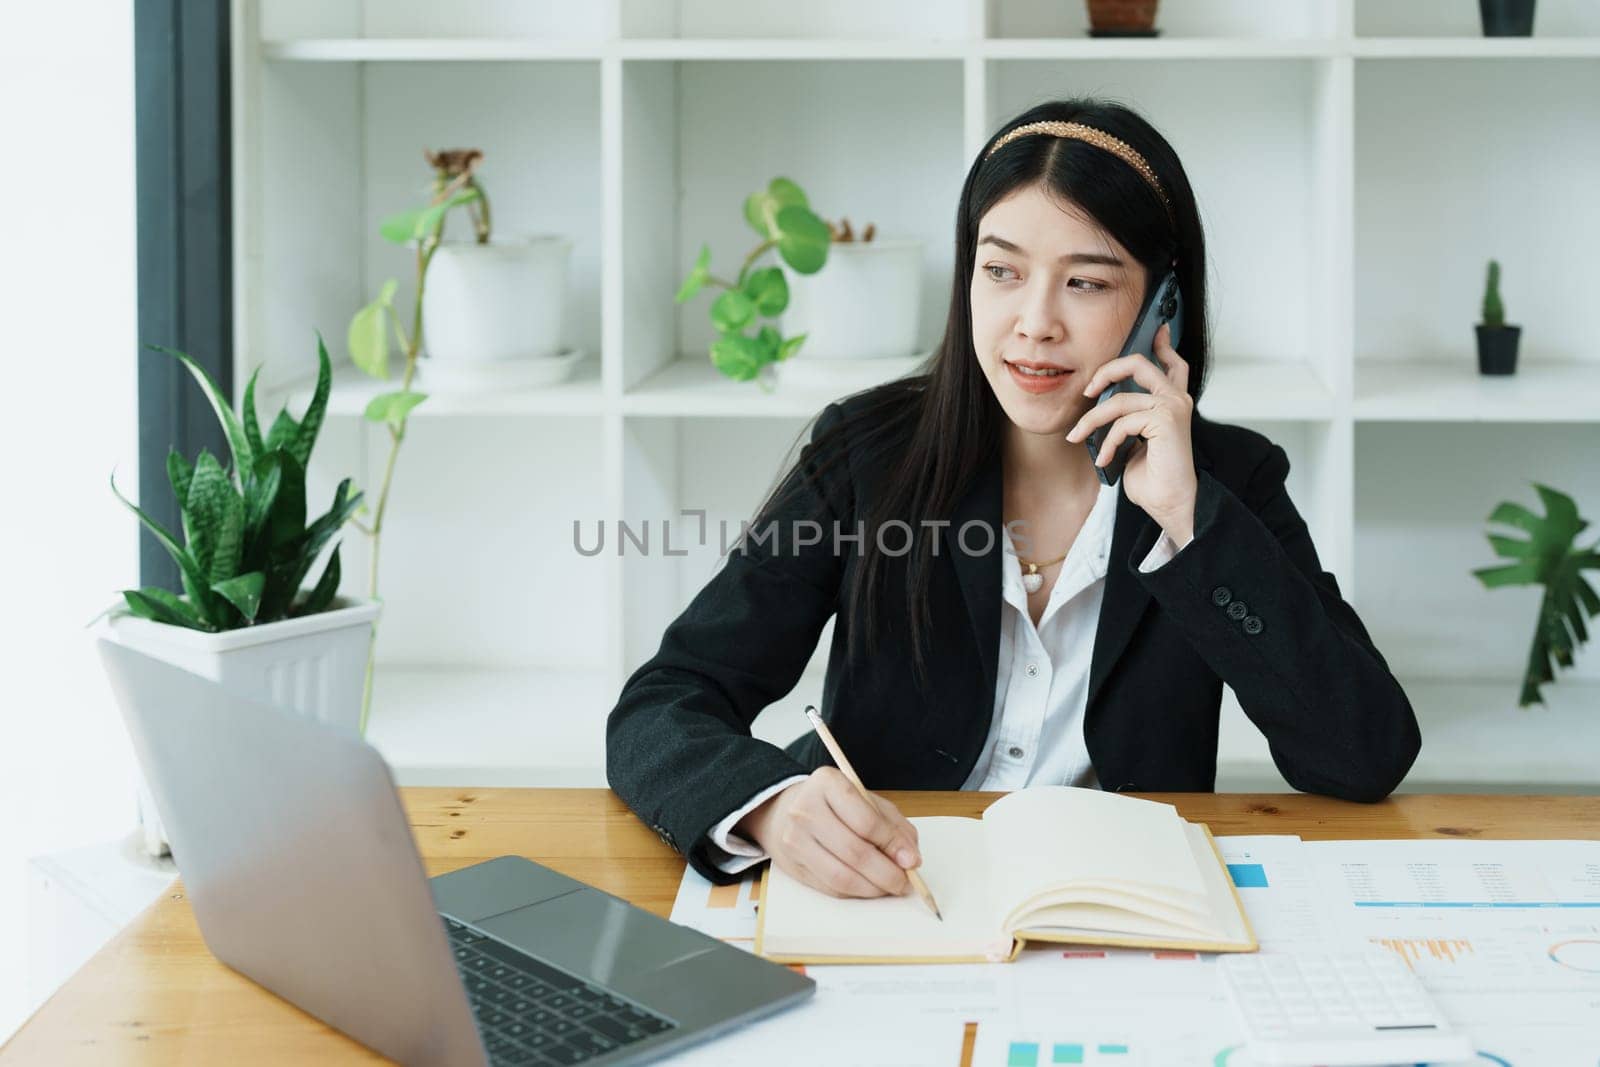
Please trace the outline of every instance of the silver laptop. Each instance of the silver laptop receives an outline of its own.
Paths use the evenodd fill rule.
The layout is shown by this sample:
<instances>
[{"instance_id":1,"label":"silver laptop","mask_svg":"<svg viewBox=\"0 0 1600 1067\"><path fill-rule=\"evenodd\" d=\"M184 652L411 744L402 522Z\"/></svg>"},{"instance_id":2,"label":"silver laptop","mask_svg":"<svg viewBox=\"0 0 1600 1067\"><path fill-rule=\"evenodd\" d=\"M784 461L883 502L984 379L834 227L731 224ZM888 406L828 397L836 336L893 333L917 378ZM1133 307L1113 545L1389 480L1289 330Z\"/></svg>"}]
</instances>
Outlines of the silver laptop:
<instances>
[{"instance_id":1,"label":"silver laptop","mask_svg":"<svg viewBox=\"0 0 1600 1067\"><path fill-rule=\"evenodd\" d=\"M225 964L366 1045L404 1064L626 1065L648 1061L809 997L816 984L800 974L668 921L530 860L509 855L427 879L387 765L359 736L229 692L218 684L104 638L96 640L207 946Z\"/></svg>"}]
</instances>

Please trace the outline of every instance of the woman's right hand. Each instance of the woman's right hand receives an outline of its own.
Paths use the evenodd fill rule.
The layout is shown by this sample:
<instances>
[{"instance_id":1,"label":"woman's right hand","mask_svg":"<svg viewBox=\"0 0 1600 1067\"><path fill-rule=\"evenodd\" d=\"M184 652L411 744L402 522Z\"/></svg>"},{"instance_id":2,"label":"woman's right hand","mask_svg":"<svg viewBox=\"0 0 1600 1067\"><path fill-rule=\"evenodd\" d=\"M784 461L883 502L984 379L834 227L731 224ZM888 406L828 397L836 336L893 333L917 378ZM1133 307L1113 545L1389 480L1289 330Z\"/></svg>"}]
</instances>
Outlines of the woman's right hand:
<instances>
[{"instance_id":1,"label":"woman's right hand","mask_svg":"<svg viewBox=\"0 0 1600 1067\"><path fill-rule=\"evenodd\" d=\"M756 842L782 870L815 889L836 897L873 897L905 894L911 887L904 870L921 865L917 830L888 799L873 794L869 803L838 768L823 765L805 779L786 788L746 815L733 831Z\"/></svg>"}]
</instances>

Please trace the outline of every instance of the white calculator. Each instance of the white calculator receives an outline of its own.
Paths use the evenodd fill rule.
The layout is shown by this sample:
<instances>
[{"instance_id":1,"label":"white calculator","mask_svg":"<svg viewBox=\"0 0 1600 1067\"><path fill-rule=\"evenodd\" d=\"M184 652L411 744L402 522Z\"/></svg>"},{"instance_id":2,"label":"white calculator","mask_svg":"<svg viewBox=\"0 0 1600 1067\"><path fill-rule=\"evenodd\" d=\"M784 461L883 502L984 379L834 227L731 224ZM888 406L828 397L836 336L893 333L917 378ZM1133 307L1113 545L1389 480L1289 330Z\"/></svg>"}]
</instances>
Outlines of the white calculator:
<instances>
[{"instance_id":1,"label":"white calculator","mask_svg":"<svg viewBox=\"0 0 1600 1067\"><path fill-rule=\"evenodd\" d=\"M1246 1031L1248 1051L1253 1062L1274 1067L1300 1067L1304 1065L1371 1065L1471 1059L1476 1054L1468 1037L1445 1020L1414 973L1393 953L1375 948L1364 952L1322 954L1262 952L1219 956L1218 961L1224 984Z\"/></svg>"}]
</instances>

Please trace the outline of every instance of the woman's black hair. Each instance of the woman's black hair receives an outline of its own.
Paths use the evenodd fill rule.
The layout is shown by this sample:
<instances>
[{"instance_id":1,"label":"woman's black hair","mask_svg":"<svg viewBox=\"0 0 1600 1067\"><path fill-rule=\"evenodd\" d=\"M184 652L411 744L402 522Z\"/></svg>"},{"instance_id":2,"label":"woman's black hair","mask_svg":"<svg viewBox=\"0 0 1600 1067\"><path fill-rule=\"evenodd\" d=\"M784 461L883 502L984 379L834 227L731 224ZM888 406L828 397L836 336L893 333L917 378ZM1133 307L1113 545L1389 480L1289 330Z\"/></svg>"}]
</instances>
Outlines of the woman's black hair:
<instances>
[{"instance_id":1,"label":"woman's black hair","mask_svg":"<svg viewBox=\"0 0 1600 1067\"><path fill-rule=\"evenodd\" d=\"M972 341L970 292L979 222L991 207L1018 189L1039 186L1055 199L1077 205L1146 268L1149 285L1174 269L1185 306L1183 333L1174 346L1189 366L1188 392L1197 403L1205 380L1209 351L1204 236L1194 195L1180 161L1167 140L1129 106L1095 97L1044 102L1023 112L995 132L968 170L957 209L951 298L943 338L917 374L856 394L849 415L812 439L799 462L758 507L756 529L801 485L820 495L822 473L845 460L845 441L892 440L883 495L872 514L855 516L865 524L845 605L853 621L849 657L854 663L857 633L864 628L868 656L875 654L886 620L909 619L917 684L926 689L926 645L932 627L927 595L936 530L922 521L945 519L1001 441L1006 417L981 368ZM1041 120L1078 121L1121 139L1143 156L1168 194L1172 214L1136 170L1111 152L1076 139L1044 134L1021 135L986 160L988 148L1011 128ZM894 519L909 524L916 535L908 560L905 605L882 604L887 561L878 544L877 526ZM899 532L885 534L885 543L899 547L906 538ZM819 548L835 550L830 535Z\"/></svg>"}]
</instances>

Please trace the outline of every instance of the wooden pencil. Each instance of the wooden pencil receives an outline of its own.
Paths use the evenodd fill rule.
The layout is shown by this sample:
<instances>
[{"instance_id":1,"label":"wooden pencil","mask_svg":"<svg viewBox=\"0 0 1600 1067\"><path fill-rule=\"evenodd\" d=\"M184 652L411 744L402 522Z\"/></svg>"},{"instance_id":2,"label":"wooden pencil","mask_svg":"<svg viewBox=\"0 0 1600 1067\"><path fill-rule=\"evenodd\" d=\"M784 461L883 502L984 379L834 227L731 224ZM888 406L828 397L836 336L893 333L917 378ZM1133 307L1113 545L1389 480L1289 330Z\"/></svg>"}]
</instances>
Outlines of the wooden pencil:
<instances>
[{"instance_id":1,"label":"wooden pencil","mask_svg":"<svg viewBox=\"0 0 1600 1067\"><path fill-rule=\"evenodd\" d=\"M851 765L826 724L821 718L813 705L806 705L805 714L843 774L870 804L874 803L870 794ZM935 918L942 922L942 915L926 883L915 869L905 869L908 879Z\"/></svg>"}]
</instances>

